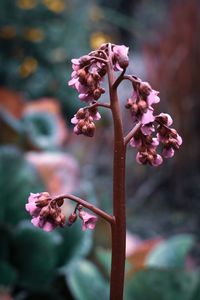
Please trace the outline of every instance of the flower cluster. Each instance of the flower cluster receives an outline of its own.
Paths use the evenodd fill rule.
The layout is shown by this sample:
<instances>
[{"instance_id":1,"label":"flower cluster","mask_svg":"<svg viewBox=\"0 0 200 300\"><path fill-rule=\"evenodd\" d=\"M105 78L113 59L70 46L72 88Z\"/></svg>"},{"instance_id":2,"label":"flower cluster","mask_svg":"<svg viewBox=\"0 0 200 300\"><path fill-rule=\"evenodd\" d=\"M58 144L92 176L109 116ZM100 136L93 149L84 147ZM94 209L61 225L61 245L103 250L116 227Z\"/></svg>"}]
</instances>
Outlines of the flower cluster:
<instances>
[{"instance_id":1,"label":"flower cluster","mask_svg":"<svg viewBox=\"0 0 200 300\"><path fill-rule=\"evenodd\" d=\"M163 161L162 157L169 158L173 156L175 151L179 148L182 143L182 139L175 129L169 127L173 124L172 118L168 114L162 113L154 117L154 109L152 105L157 103L161 100L158 96L158 92L152 89L150 85L146 82L142 82L141 80L134 80L136 78L133 78L133 84L134 89L132 97L128 99L125 107L130 110L134 123L140 123L140 127L136 131L134 135L130 141L130 145L138 149L138 152L136 156L136 161L141 164L149 164L153 166L159 166ZM163 145L162 156L157 153L157 148L161 142ZM157 133L154 138L152 135L156 131Z\"/></svg>"},{"instance_id":2,"label":"flower cluster","mask_svg":"<svg viewBox=\"0 0 200 300\"><path fill-rule=\"evenodd\" d=\"M105 93L105 90L100 85L103 78L106 73L106 67L105 63L97 61L98 58L93 58L95 57L87 55L77 59L72 59L72 65L73 71L71 76L71 80L68 83L68 85L74 88L78 91L79 95L79 99L83 101L89 102L94 100L98 100L100 98L101 94Z\"/></svg>"},{"instance_id":3,"label":"flower cluster","mask_svg":"<svg viewBox=\"0 0 200 300\"><path fill-rule=\"evenodd\" d=\"M64 227L66 222L66 218L61 211L61 207L63 204L63 199L59 199L55 200L50 197L49 193L45 192L37 193L38 194L31 193L28 199L28 203L26 205L26 209L32 217L31 221L34 226L41 228L45 231L49 232L56 228L57 226ZM97 217L88 213L83 210L81 205L77 205L76 209L70 216L68 220L68 226L72 225L77 219L77 209L78 211L78 216L82 221L82 230L90 229L94 229L96 221L97 221Z\"/></svg>"},{"instance_id":4,"label":"flower cluster","mask_svg":"<svg viewBox=\"0 0 200 300\"><path fill-rule=\"evenodd\" d=\"M73 70L70 81L69 80L68 85L74 88L78 91L79 95L79 99L83 101L89 102L98 100L105 91L101 86L102 81L107 72L107 65L109 57L109 44L103 44L99 49L81 57L77 59L72 59L72 66ZM121 71L127 67L129 62L128 57L128 48L123 45L116 45L110 44L110 57L115 71Z\"/></svg>"},{"instance_id":5,"label":"flower cluster","mask_svg":"<svg viewBox=\"0 0 200 300\"><path fill-rule=\"evenodd\" d=\"M68 226L71 226L77 219L77 215L82 221L82 230L84 231L88 229L94 230L93 229L95 228L96 222L98 218L94 215L91 214L87 212L82 209L82 205L78 205L75 210L69 217L68 222Z\"/></svg>"},{"instance_id":6,"label":"flower cluster","mask_svg":"<svg viewBox=\"0 0 200 300\"><path fill-rule=\"evenodd\" d=\"M93 136L96 128L94 122L95 121L99 120L101 117L101 116L98 111L97 107L91 106L92 107L82 108L78 110L78 111L71 120L72 124L75 124L74 131L77 135L82 134L86 136L91 137Z\"/></svg>"},{"instance_id":7,"label":"flower cluster","mask_svg":"<svg viewBox=\"0 0 200 300\"><path fill-rule=\"evenodd\" d=\"M26 209L30 214L32 216L32 220L31 221L34 226L42 228L45 231L51 231L57 227L58 226L62 227L65 225L66 219L64 215L62 214L60 206L62 206L63 202L64 201L59 201L57 202L53 201L49 194L50 193L44 192L42 193L36 193L38 194L31 193L28 199L28 203L26 205Z\"/></svg>"}]
</instances>

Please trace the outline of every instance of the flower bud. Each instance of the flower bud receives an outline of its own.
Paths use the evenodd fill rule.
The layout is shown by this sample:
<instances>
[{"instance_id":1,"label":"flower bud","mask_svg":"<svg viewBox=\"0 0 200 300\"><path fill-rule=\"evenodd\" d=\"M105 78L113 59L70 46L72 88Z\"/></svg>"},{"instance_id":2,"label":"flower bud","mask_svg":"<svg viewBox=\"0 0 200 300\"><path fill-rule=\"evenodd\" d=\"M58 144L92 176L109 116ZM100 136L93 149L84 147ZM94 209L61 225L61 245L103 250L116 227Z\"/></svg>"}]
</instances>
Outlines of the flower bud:
<instances>
[{"instance_id":1,"label":"flower bud","mask_svg":"<svg viewBox=\"0 0 200 300\"><path fill-rule=\"evenodd\" d=\"M56 202L59 207L61 207L63 205L64 201L63 199L58 199Z\"/></svg>"},{"instance_id":2,"label":"flower bud","mask_svg":"<svg viewBox=\"0 0 200 300\"><path fill-rule=\"evenodd\" d=\"M94 123L92 122L88 125L86 133L84 134L90 137L92 137L94 135L95 131L96 128Z\"/></svg>"},{"instance_id":3,"label":"flower bud","mask_svg":"<svg viewBox=\"0 0 200 300\"><path fill-rule=\"evenodd\" d=\"M131 111L134 115L135 114L138 112L138 108L139 108L137 104L135 103L133 103L131 107Z\"/></svg>"},{"instance_id":4,"label":"flower bud","mask_svg":"<svg viewBox=\"0 0 200 300\"><path fill-rule=\"evenodd\" d=\"M87 64L90 60L92 58L88 55L85 55L81 57L80 60L80 64L83 65Z\"/></svg>"},{"instance_id":5,"label":"flower bud","mask_svg":"<svg viewBox=\"0 0 200 300\"><path fill-rule=\"evenodd\" d=\"M100 98L101 94L101 93L100 89L95 89L93 93L94 100L98 100Z\"/></svg>"},{"instance_id":6,"label":"flower bud","mask_svg":"<svg viewBox=\"0 0 200 300\"><path fill-rule=\"evenodd\" d=\"M41 208L47 205L48 205L49 201L51 200L50 196L48 192L43 192L42 194L41 192L38 198L35 202L36 206Z\"/></svg>"},{"instance_id":7,"label":"flower bud","mask_svg":"<svg viewBox=\"0 0 200 300\"><path fill-rule=\"evenodd\" d=\"M44 217L48 216L50 212L50 208L47 206L46 206L42 208L39 214L40 216Z\"/></svg>"},{"instance_id":8,"label":"flower bud","mask_svg":"<svg viewBox=\"0 0 200 300\"><path fill-rule=\"evenodd\" d=\"M77 218L77 217L76 213L73 213L69 216L68 221L68 226L71 226L74 222L75 224L75 222Z\"/></svg>"},{"instance_id":9,"label":"flower bud","mask_svg":"<svg viewBox=\"0 0 200 300\"><path fill-rule=\"evenodd\" d=\"M77 119L81 119L85 118L86 113L85 109L81 108L77 111L76 116Z\"/></svg>"},{"instance_id":10,"label":"flower bud","mask_svg":"<svg viewBox=\"0 0 200 300\"><path fill-rule=\"evenodd\" d=\"M141 111L145 111L147 109L147 105L146 101L142 100L141 99L138 103L138 107Z\"/></svg>"},{"instance_id":11,"label":"flower bud","mask_svg":"<svg viewBox=\"0 0 200 300\"><path fill-rule=\"evenodd\" d=\"M89 126L85 125L81 128L83 134L86 134L87 132L88 127Z\"/></svg>"},{"instance_id":12,"label":"flower bud","mask_svg":"<svg viewBox=\"0 0 200 300\"><path fill-rule=\"evenodd\" d=\"M77 74L80 79L85 79L86 75L86 71L83 69L81 69L77 71Z\"/></svg>"},{"instance_id":13,"label":"flower bud","mask_svg":"<svg viewBox=\"0 0 200 300\"><path fill-rule=\"evenodd\" d=\"M148 96L151 90L151 85L150 87L149 83L145 82L141 82L139 87L139 91L141 95Z\"/></svg>"},{"instance_id":14,"label":"flower bud","mask_svg":"<svg viewBox=\"0 0 200 300\"><path fill-rule=\"evenodd\" d=\"M92 87L94 86L95 82L92 75L89 75L87 79L87 86L91 88Z\"/></svg>"},{"instance_id":15,"label":"flower bud","mask_svg":"<svg viewBox=\"0 0 200 300\"><path fill-rule=\"evenodd\" d=\"M119 66L123 69L127 68L129 64L129 61L127 56L119 56L118 59Z\"/></svg>"},{"instance_id":16,"label":"flower bud","mask_svg":"<svg viewBox=\"0 0 200 300\"><path fill-rule=\"evenodd\" d=\"M85 123L85 119L81 119L78 123L78 125L77 123L78 128L82 130L82 129L85 125L86 121Z\"/></svg>"},{"instance_id":17,"label":"flower bud","mask_svg":"<svg viewBox=\"0 0 200 300\"><path fill-rule=\"evenodd\" d=\"M125 108L130 109L132 106L133 102L131 98L129 98L128 100L127 98L127 103L125 104Z\"/></svg>"}]
</instances>

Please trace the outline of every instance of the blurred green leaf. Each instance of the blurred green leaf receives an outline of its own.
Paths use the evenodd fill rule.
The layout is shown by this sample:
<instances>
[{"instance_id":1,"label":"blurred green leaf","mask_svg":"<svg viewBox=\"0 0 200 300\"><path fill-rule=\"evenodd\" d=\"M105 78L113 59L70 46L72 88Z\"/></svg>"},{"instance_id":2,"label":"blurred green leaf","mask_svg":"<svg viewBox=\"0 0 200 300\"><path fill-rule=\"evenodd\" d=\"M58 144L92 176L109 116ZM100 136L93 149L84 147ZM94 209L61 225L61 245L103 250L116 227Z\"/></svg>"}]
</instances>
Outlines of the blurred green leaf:
<instances>
[{"instance_id":1,"label":"blurred green leaf","mask_svg":"<svg viewBox=\"0 0 200 300\"><path fill-rule=\"evenodd\" d=\"M59 266L64 266L65 273L68 270L70 273L71 271L76 264L77 260L86 255L89 251L91 247L92 241L92 232L88 230L88 231L83 232L81 229L81 225L79 221L78 221L69 228L61 229L59 231L63 239L62 238L62 243L60 244L58 248Z\"/></svg>"},{"instance_id":2,"label":"blurred green leaf","mask_svg":"<svg viewBox=\"0 0 200 300\"><path fill-rule=\"evenodd\" d=\"M0 191L1 189L0 202L1 207L0 214L0 223L9 224L15 224L19 222L19 221L28 217L28 215L25 210L25 205L28 196L30 192L43 191L44 187L35 168L24 159L22 154L17 148L8 146L2 146L0 149Z\"/></svg>"},{"instance_id":3,"label":"blurred green leaf","mask_svg":"<svg viewBox=\"0 0 200 300\"><path fill-rule=\"evenodd\" d=\"M67 272L66 278L67 282L72 293L76 300L88 300L101 299L105 300L109 299L108 294L109 294L108 281L107 283L95 265L88 261L85 260L81 260L77 262L77 266L72 272L68 273Z\"/></svg>"},{"instance_id":4,"label":"blurred green leaf","mask_svg":"<svg viewBox=\"0 0 200 300\"><path fill-rule=\"evenodd\" d=\"M188 253L194 244L195 240L193 236L188 234L181 234L173 237L167 240L162 242L151 251L146 260L145 264L146 266L166 268L173 267L180 267L180 268L184 267L185 261L185 259Z\"/></svg>"},{"instance_id":5,"label":"blurred green leaf","mask_svg":"<svg viewBox=\"0 0 200 300\"><path fill-rule=\"evenodd\" d=\"M56 273L56 269L57 257L56 253L58 244L61 240L59 233L51 232L52 233L47 233L39 229L35 228L30 224L22 224L17 231L13 242L12 253L12 262L14 266L18 269L19 273L19 281L22 286L30 289L37 290L41 290L46 288L52 281Z\"/></svg>"},{"instance_id":6,"label":"blurred green leaf","mask_svg":"<svg viewBox=\"0 0 200 300\"><path fill-rule=\"evenodd\" d=\"M10 286L14 283L17 277L17 273L15 269L6 261L0 261L0 286L6 286L4 287Z\"/></svg>"},{"instance_id":7,"label":"blurred green leaf","mask_svg":"<svg viewBox=\"0 0 200 300\"><path fill-rule=\"evenodd\" d=\"M132 278L127 280L126 284L125 293L125 300L180 300L190 300L196 288L199 276L199 273L194 271L189 272L185 271L165 270L148 269L143 271L136 273Z\"/></svg>"},{"instance_id":8,"label":"blurred green leaf","mask_svg":"<svg viewBox=\"0 0 200 300\"><path fill-rule=\"evenodd\" d=\"M111 267L111 252L110 250L106 250L102 248L98 248L96 251L96 255L98 260L106 272L106 274L110 275Z\"/></svg>"}]
</instances>

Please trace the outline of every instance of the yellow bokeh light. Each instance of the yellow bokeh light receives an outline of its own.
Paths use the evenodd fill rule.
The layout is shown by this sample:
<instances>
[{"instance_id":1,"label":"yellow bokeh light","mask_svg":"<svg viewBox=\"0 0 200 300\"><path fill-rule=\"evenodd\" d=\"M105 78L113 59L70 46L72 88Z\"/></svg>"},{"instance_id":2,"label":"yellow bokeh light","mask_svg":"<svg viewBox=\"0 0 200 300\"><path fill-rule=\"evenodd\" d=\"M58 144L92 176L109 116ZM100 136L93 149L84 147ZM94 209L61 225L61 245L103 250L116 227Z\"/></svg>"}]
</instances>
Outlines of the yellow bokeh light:
<instances>
[{"instance_id":1,"label":"yellow bokeh light","mask_svg":"<svg viewBox=\"0 0 200 300\"><path fill-rule=\"evenodd\" d=\"M51 11L55 13L59 13L63 12L66 6L66 1L64 0L43 0L44 5Z\"/></svg>"},{"instance_id":2,"label":"yellow bokeh light","mask_svg":"<svg viewBox=\"0 0 200 300\"><path fill-rule=\"evenodd\" d=\"M43 40L44 38L44 33L41 29L35 28L28 28L24 30L24 37L25 39L30 41L33 42L39 42Z\"/></svg>"},{"instance_id":3,"label":"yellow bokeh light","mask_svg":"<svg viewBox=\"0 0 200 300\"><path fill-rule=\"evenodd\" d=\"M24 78L29 76L30 75L35 72L38 67L38 62L35 58L31 57L26 57L23 62L19 68L19 72L20 76Z\"/></svg>"},{"instance_id":4,"label":"yellow bokeh light","mask_svg":"<svg viewBox=\"0 0 200 300\"><path fill-rule=\"evenodd\" d=\"M31 9L35 7L37 5L38 1L39 0L17 0L16 3L19 8L24 9Z\"/></svg>"},{"instance_id":5,"label":"yellow bokeh light","mask_svg":"<svg viewBox=\"0 0 200 300\"><path fill-rule=\"evenodd\" d=\"M16 33L16 29L14 27L10 26L5 26L1 28L0 29L0 37L6 39L11 39L15 37Z\"/></svg>"},{"instance_id":6,"label":"yellow bokeh light","mask_svg":"<svg viewBox=\"0 0 200 300\"><path fill-rule=\"evenodd\" d=\"M111 37L107 35L102 32L94 32L90 37L90 45L92 49L97 49L101 44L110 42L111 41Z\"/></svg>"}]
</instances>

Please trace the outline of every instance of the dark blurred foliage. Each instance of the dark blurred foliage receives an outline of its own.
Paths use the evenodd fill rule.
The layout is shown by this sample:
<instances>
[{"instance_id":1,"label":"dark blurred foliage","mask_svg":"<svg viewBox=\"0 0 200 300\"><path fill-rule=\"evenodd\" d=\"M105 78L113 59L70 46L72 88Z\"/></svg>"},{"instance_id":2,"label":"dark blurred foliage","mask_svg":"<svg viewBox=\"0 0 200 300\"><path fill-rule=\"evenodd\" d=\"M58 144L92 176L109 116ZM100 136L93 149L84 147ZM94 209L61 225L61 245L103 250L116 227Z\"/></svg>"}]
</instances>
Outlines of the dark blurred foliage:
<instances>
[{"instance_id":1,"label":"dark blurred foliage","mask_svg":"<svg viewBox=\"0 0 200 300\"><path fill-rule=\"evenodd\" d=\"M196 300L200 298L199 266L200 258L199 231L200 227L199 210L200 187L199 156L200 147L198 135L199 125L199 81L200 46L199 41L200 13L199 0L151 1L143 0L117 1L43 0L3 0L0 4L0 188L0 300L65 299L92 300L96 298L108 300L108 282L110 267L110 231L107 224L99 220L93 239L90 232L82 233L79 222L69 229L59 230L49 234L33 227L24 208L29 193L46 190L53 194L71 192L84 198L111 212L112 182L112 134L111 115L101 110L102 118L93 139L75 135L66 126L76 110L81 105L75 92L66 86L71 70L70 59L81 55L107 41L124 44L130 47L130 71L151 83L152 87L160 91L161 101L158 110L170 113L173 117L175 126L183 138L183 146L173 159L157 169L136 165L134 149L128 149L127 162L127 261L125 300ZM127 91L128 85L120 88L120 98L123 105L128 96ZM125 131L130 128L131 120L124 110ZM66 204L64 210L67 216L71 213L73 206Z\"/></svg>"}]
</instances>

